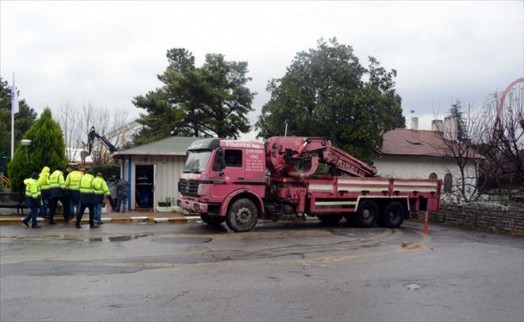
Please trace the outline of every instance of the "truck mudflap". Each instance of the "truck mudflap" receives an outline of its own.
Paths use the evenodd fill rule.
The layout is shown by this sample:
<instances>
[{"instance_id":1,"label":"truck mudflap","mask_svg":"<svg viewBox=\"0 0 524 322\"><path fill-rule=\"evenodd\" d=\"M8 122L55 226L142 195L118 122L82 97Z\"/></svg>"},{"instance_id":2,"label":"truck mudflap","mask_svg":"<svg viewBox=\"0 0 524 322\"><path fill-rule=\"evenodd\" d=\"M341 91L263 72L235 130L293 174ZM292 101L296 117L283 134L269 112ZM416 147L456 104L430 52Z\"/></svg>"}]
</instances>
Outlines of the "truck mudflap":
<instances>
[{"instance_id":1,"label":"truck mudflap","mask_svg":"<svg viewBox=\"0 0 524 322\"><path fill-rule=\"evenodd\" d=\"M179 198L181 199L178 199L177 206L178 206L190 212L196 213L203 214L208 212L208 204L195 201L183 198Z\"/></svg>"}]
</instances>

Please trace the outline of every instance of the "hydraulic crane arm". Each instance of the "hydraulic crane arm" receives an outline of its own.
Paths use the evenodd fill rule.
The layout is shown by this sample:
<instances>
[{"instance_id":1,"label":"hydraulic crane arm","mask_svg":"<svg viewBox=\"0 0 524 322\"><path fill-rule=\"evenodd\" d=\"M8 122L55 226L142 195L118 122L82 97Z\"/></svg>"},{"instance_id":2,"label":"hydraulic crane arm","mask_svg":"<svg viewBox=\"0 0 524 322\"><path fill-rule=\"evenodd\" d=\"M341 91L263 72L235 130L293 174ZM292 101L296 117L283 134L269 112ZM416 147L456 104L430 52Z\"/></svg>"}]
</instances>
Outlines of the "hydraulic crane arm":
<instances>
[{"instance_id":1,"label":"hydraulic crane arm","mask_svg":"<svg viewBox=\"0 0 524 322\"><path fill-rule=\"evenodd\" d=\"M297 177L303 177L312 175L316 171L319 162L325 163L329 165L338 172L357 177L370 177L376 175L376 168L354 157L342 150L332 146L331 142L328 138L309 137L272 137L267 141L266 154L267 161L270 172L274 175L285 175Z\"/></svg>"},{"instance_id":2,"label":"hydraulic crane arm","mask_svg":"<svg viewBox=\"0 0 524 322\"><path fill-rule=\"evenodd\" d=\"M118 150L117 149L110 141L103 136L100 136L95 130L94 126L93 126L90 131L88 135L88 155L91 154L92 146L93 146L93 142L95 138L100 140L112 154L113 153Z\"/></svg>"}]
</instances>

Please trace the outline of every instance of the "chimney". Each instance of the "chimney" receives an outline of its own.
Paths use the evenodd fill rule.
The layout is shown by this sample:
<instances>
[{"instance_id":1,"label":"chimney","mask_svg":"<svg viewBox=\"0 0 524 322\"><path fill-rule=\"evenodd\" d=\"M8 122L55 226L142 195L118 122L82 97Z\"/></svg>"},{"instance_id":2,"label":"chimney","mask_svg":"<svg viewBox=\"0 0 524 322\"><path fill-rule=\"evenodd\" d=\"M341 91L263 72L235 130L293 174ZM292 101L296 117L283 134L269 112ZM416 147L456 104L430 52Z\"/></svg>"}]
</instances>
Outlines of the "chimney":
<instances>
[{"instance_id":1,"label":"chimney","mask_svg":"<svg viewBox=\"0 0 524 322\"><path fill-rule=\"evenodd\" d=\"M431 126L431 130L434 131L439 132L443 132L443 129L444 125L443 120L432 120Z\"/></svg>"},{"instance_id":2,"label":"chimney","mask_svg":"<svg viewBox=\"0 0 524 322\"><path fill-rule=\"evenodd\" d=\"M412 117L411 120L411 129L414 130L418 130L418 117Z\"/></svg>"},{"instance_id":3,"label":"chimney","mask_svg":"<svg viewBox=\"0 0 524 322\"><path fill-rule=\"evenodd\" d=\"M458 120L457 118L452 116L447 116L449 117L445 117L443 131L444 129L444 138L448 140L457 140L458 138Z\"/></svg>"}]
</instances>

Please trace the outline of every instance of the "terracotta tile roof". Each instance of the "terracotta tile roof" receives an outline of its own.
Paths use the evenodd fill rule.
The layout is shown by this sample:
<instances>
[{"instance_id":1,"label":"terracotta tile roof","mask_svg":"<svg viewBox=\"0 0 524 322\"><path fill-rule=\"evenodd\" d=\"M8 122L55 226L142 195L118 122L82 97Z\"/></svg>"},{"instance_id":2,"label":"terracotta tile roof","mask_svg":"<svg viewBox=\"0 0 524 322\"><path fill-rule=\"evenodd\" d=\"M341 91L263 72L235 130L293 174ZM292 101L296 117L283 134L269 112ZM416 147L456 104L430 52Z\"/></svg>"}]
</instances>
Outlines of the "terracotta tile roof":
<instances>
[{"instance_id":1,"label":"terracotta tile roof","mask_svg":"<svg viewBox=\"0 0 524 322\"><path fill-rule=\"evenodd\" d=\"M449 149L444 140L442 132L423 130L395 129L385 133L383 137L383 143L382 148L378 150L383 154L390 155L400 155L423 156L446 157L450 155ZM471 156L475 158L484 158L473 150Z\"/></svg>"}]
</instances>

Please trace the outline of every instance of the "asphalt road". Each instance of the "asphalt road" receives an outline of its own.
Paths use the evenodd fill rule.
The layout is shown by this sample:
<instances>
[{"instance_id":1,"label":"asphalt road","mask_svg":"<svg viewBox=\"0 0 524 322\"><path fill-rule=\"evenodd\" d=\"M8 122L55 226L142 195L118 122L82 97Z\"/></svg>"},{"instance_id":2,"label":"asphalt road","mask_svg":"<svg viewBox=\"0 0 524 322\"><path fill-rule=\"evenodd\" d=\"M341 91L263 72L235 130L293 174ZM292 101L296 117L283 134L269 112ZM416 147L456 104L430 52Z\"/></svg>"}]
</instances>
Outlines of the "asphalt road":
<instances>
[{"instance_id":1,"label":"asphalt road","mask_svg":"<svg viewBox=\"0 0 524 322\"><path fill-rule=\"evenodd\" d=\"M0 225L0 321L7 321L524 321L524 239L432 225L429 236L423 235L421 224L408 222L400 229L361 229L343 226L329 227L314 223L269 223L258 225L255 231L241 234L230 233L224 227L214 228L201 223L178 224L107 224L98 229L76 229L72 226L58 225L37 230L15 225Z\"/></svg>"}]
</instances>

